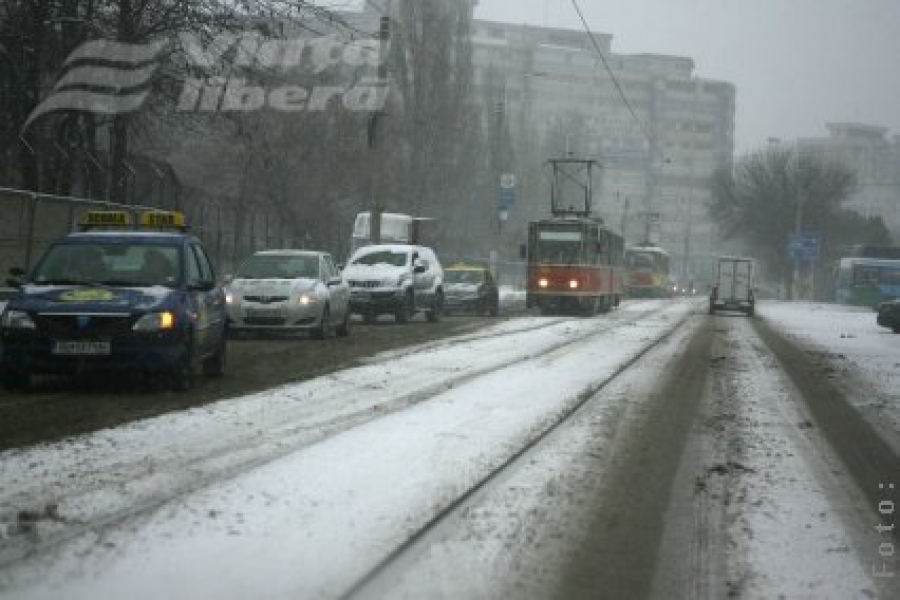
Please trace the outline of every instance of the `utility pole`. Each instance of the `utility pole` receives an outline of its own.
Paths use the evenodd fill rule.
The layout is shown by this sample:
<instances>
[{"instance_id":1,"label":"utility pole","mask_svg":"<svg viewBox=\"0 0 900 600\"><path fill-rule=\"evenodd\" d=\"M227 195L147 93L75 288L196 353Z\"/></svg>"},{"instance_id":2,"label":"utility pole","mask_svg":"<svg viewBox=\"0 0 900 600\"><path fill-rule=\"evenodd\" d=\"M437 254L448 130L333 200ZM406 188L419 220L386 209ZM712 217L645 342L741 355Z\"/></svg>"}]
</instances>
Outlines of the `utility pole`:
<instances>
[{"instance_id":1,"label":"utility pole","mask_svg":"<svg viewBox=\"0 0 900 600\"><path fill-rule=\"evenodd\" d=\"M801 257L799 252L795 252L793 258L794 263L793 268L792 293L791 300L802 300L801 295L802 286L801 281ZM804 196L802 186L802 181L799 181L796 204L795 225L795 240L800 240L802 235L802 216ZM798 173L798 180L800 179Z\"/></svg>"},{"instance_id":2,"label":"utility pole","mask_svg":"<svg viewBox=\"0 0 900 600\"><path fill-rule=\"evenodd\" d=\"M630 205L630 198L626 196L622 214L620 228L620 233L627 244L627 228L629 215ZM619 192L617 192L617 200L619 197Z\"/></svg>"},{"instance_id":3,"label":"utility pole","mask_svg":"<svg viewBox=\"0 0 900 600\"><path fill-rule=\"evenodd\" d=\"M381 195L383 160L382 152L383 144L379 130L380 121L384 118L384 111L377 107L370 117L368 139L372 159L370 177L371 193L370 228L370 239L375 245L381 242L381 217L384 207ZM377 71L379 83L386 81L389 73L388 63L388 51L391 34L391 0L385 0L385 13L380 19L378 35L379 41L379 62Z\"/></svg>"}]
</instances>

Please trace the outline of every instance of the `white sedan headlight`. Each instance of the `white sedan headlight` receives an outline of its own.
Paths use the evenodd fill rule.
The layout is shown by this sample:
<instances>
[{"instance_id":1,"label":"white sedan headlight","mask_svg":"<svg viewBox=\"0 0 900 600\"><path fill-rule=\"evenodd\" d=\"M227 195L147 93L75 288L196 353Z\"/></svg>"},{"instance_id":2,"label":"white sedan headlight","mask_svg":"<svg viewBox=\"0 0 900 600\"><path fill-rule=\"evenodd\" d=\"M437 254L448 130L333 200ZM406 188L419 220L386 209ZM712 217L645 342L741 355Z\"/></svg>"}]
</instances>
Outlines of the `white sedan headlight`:
<instances>
[{"instance_id":1,"label":"white sedan headlight","mask_svg":"<svg viewBox=\"0 0 900 600\"><path fill-rule=\"evenodd\" d=\"M7 310L2 317L2 327L10 329L25 329L32 330L36 329L35 323L27 312L16 310Z\"/></svg>"},{"instance_id":2,"label":"white sedan headlight","mask_svg":"<svg viewBox=\"0 0 900 600\"><path fill-rule=\"evenodd\" d=\"M299 295L297 301L300 305L304 306L308 306L316 304L319 300L318 295L314 292L307 292Z\"/></svg>"}]
</instances>

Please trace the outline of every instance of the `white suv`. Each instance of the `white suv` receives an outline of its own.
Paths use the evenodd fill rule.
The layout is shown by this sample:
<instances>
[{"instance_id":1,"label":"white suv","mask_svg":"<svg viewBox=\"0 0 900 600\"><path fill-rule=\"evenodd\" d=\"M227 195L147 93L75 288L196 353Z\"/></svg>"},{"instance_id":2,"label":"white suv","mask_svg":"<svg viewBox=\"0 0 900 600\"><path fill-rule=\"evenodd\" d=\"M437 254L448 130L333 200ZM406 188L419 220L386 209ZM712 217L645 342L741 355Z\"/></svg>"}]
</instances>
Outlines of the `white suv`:
<instances>
[{"instance_id":1,"label":"white suv","mask_svg":"<svg viewBox=\"0 0 900 600\"><path fill-rule=\"evenodd\" d=\"M428 321L435 322L442 316L444 300L443 287L443 269L434 252L429 248L415 245L397 244L381 244L362 247L352 254L343 273L351 288L350 311L362 316L365 322L371 323L381 314L392 314L398 322L406 323L418 312L424 312Z\"/></svg>"}]
</instances>

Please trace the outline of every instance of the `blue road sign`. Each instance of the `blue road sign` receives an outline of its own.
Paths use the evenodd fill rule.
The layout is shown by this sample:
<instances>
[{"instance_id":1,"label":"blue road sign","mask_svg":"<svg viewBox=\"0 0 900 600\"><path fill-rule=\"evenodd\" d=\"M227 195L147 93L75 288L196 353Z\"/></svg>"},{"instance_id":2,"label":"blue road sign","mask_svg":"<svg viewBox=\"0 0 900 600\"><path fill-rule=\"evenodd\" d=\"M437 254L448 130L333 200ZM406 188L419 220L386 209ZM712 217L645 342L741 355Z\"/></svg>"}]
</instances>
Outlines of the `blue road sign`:
<instances>
[{"instance_id":1,"label":"blue road sign","mask_svg":"<svg viewBox=\"0 0 900 600\"><path fill-rule=\"evenodd\" d=\"M514 187L501 187L499 191L498 202L498 208L502 210L507 209L516 202L516 191Z\"/></svg>"},{"instance_id":2,"label":"blue road sign","mask_svg":"<svg viewBox=\"0 0 900 600\"><path fill-rule=\"evenodd\" d=\"M821 238L818 234L810 233L802 233L800 234L790 234L788 244L788 251L794 261L814 261L818 260L820 253Z\"/></svg>"}]
</instances>

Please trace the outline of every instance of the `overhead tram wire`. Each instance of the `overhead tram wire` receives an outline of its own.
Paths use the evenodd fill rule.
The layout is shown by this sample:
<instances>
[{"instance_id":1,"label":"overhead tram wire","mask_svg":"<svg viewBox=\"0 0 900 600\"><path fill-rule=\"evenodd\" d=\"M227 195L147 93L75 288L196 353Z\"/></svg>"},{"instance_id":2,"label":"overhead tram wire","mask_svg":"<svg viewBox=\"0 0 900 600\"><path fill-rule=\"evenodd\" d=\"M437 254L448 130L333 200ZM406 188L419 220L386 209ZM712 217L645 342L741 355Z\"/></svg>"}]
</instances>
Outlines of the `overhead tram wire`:
<instances>
[{"instance_id":1,"label":"overhead tram wire","mask_svg":"<svg viewBox=\"0 0 900 600\"><path fill-rule=\"evenodd\" d=\"M646 125L638 116L615 75L587 22L577 1L578 0L571 0L573 6L579 17L596 53L598 54L605 69L613 83L620 97L627 108L633 119L637 124L642 134L650 145L651 150L656 152L665 161L666 157L662 155L656 145L656 141L647 129Z\"/></svg>"}]
</instances>

